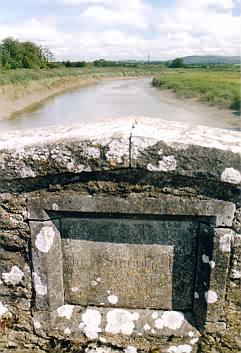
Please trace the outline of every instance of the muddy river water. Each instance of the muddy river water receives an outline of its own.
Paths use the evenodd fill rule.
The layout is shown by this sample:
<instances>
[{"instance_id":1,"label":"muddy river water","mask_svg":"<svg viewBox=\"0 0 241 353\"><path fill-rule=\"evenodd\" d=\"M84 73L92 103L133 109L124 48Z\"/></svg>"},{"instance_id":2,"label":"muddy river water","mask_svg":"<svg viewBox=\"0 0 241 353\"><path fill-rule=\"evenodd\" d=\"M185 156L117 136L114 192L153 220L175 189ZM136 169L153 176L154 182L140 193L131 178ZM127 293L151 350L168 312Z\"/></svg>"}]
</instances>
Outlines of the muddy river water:
<instances>
[{"instance_id":1,"label":"muddy river water","mask_svg":"<svg viewBox=\"0 0 241 353\"><path fill-rule=\"evenodd\" d=\"M111 117L116 119L126 116L145 116L169 120L173 120L214 127L236 130L240 130L240 117L237 113L226 110L222 110L204 105L193 100L185 100L177 99L174 93L157 89L151 86L151 78L138 78L140 79L116 80L106 80L100 81L96 84L66 91L58 95L52 96L39 103L33 105L21 112L13 114L10 118L0 121L0 131L18 129L22 130L32 128L73 123L87 122Z\"/></svg>"}]
</instances>

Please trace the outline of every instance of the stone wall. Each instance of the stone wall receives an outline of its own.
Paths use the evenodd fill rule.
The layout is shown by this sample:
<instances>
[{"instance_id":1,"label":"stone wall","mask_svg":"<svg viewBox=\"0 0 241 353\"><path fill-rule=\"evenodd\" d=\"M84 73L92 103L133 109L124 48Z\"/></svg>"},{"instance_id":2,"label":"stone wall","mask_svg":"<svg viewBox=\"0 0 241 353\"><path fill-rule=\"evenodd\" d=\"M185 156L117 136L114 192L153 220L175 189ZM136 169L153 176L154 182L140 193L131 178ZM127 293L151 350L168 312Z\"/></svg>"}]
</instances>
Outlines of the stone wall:
<instances>
[{"instance_id":1,"label":"stone wall","mask_svg":"<svg viewBox=\"0 0 241 353\"><path fill-rule=\"evenodd\" d=\"M148 118L125 118L120 121L112 120L92 124L1 134L0 146L0 352L7 352L38 352L115 352L220 353L241 352L241 213L240 196L241 174L241 144L240 133ZM52 235L61 242L69 233L58 226L59 218L61 224L78 224L81 213L90 218L98 214L98 228L102 228L102 217L115 217L113 227L120 223L131 224L131 231L127 231L127 243L138 243L138 255L146 246L136 240L134 223L138 220L149 227L161 220L162 226L171 241L159 251L168 257L172 244L172 237L179 232L185 237L190 234L186 224L196 223L201 228L198 249L192 251L196 263L194 280L198 293L193 287L192 312L189 320L189 310L179 310L180 305L173 302L178 285L162 287L166 297L170 296L171 302L165 301L167 308L158 308L155 297L149 305L146 297L140 309L138 300L132 308L117 305L117 297L112 293L108 293L109 306L95 305L82 304L74 306L75 296L67 303L57 284L57 276L64 268L60 262L62 244L52 246ZM176 260L176 273L186 266ZM182 253L184 247L177 240ZM171 223L179 222L177 229ZM150 247L145 252L150 256ZM176 278L177 283L184 280ZM188 290L182 293L188 296Z\"/></svg>"}]
</instances>

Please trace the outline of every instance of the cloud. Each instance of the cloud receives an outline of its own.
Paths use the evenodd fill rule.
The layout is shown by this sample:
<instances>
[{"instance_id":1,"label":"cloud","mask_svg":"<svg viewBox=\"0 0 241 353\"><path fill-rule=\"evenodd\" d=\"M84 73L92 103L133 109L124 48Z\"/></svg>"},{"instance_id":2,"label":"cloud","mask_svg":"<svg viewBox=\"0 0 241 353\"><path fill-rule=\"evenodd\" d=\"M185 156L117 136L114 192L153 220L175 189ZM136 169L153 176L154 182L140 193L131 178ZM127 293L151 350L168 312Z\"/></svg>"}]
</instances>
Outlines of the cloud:
<instances>
[{"instance_id":1,"label":"cloud","mask_svg":"<svg viewBox=\"0 0 241 353\"><path fill-rule=\"evenodd\" d=\"M126 25L135 27L140 28L148 28L148 20L145 14L142 10L138 9L139 10L133 9L128 9L124 8L121 12L119 9L109 9L102 6L93 6L88 8L80 15L88 19L99 23L100 24L111 26Z\"/></svg>"},{"instance_id":2,"label":"cloud","mask_svg":"<svg viewBox=\"0 0 241 353\"><path fill-rule=\"evenodd\" d=\"M202 0L194 1L182 0L178 0L177 5L180 3L181 6L185 6L186 8L206 10L211 10L215 11L218 9L224 10L228 10L232 9L233 5L233 1L231 0Z\"/></svg>"},{"instance_id":3,"label":"cloud","mask_svg":"<svg viewBox=\"0 0 241 353\"><path fill-rule=\"evenodd\" d=\"M215 54L220 55L239 55L240 28L239 17L232 16L234 5L237 6L238 1L224 0L176 0L175 6L161 5L154 7L151 0L131 0L127 1L113 0L55 0L58 12L62 9L62 15L49 18L48 13L48 6L46 2L46 13L40 16L39 13L11 25L7 23L0 25L0 40L10 35L21 40L31 40L51 48L58 59L91 60L101 57L112 59L145 59L149 50L152 59L164 60L187 55Z\"/></svg>"},{"instance_id":4,"label":"cloud","mask_svg":"<svg viewBox=\"0 0 241 353\"><path fill-rule=\"evenodd\" d=\"M119 8L134 9L138 8L143 7L143 1L141 0L130 0L126 1L114 0L56 0L60 3L71 6L88 5L99 5L112 7Z\"/></svg>"}]
</instances>

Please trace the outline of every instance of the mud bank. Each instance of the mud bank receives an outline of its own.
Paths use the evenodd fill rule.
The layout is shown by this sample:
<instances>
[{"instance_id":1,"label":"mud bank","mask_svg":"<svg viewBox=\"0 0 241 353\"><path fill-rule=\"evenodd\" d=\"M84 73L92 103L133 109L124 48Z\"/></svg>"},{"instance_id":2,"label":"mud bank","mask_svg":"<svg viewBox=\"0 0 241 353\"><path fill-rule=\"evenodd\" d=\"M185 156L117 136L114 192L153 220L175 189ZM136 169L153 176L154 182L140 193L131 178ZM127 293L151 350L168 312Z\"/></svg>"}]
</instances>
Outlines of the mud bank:
<instances>
[{"instance_id":1,"label":"mud bank","mask_svg":"<svg viewBox=\"0 0 241 353\"><path fill-rule=\"evenodd\" d=\"M44 79L39 81L31 81L27 84L19 84L17 85L11 84L0 87L0 120L8 118L14 113L20 112L30 106L37 103L41 102L47 98L63 92L70 89L73 89L94 84L101 80L116 80L114 79L122 80L129 79L135 77L130 75L126 76L118 76L114 75L113 77L111 76L89 77L90 78L82 77L69 76L65 77L57 77L48 79Z\"/></svg>"},{"instance_id":2,"label":"mud bank","mask_svg":"<svg viewBox=\"0 0 241 353\"><path fill-rule=\"evenodd\" d=\"M22 85L6 85L0 88L0 120L7 118L15 112L20 111L33 104L42 101L48 97L56 94L66 90L66 89L73 88L81 87L87 85L94 84L97 80L92 78L86 79L78 77L65 77L61 78L57 77L58 78L54 78L41 81L34 81L27 84L26 86Z\"/></svg>"}]
</instances>

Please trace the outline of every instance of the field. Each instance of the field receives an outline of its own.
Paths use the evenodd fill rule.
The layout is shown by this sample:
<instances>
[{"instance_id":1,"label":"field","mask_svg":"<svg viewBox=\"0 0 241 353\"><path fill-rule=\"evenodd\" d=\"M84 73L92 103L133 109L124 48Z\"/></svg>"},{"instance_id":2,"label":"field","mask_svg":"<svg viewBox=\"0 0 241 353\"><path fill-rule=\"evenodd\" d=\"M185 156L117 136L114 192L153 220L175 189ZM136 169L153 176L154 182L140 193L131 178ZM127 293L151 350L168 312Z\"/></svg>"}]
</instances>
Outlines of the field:
<instances>
[{"instance_id":1,"label":"field","mask_svg":"<svg viewBox=\"0 0 241 353\"><path fill-rule=\"evenodd\" d=\"M163 71L153 79L153 85L160 88L171 89L181 98L196 98L199 100L221 108L226 108L236 110L240 110L240 72L238 67L234 68L230 67L230 69L168 69Z\"/></svg>"}]
</instances>

